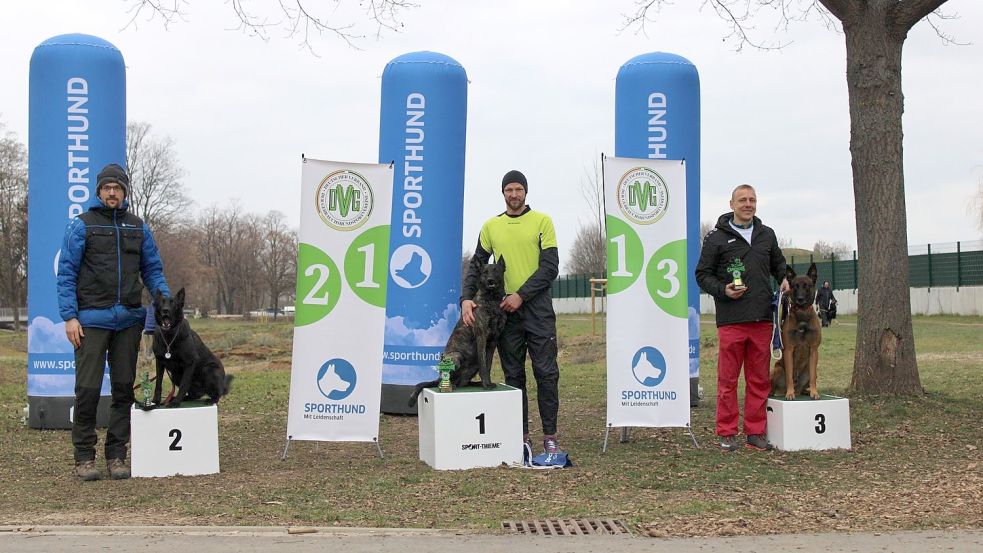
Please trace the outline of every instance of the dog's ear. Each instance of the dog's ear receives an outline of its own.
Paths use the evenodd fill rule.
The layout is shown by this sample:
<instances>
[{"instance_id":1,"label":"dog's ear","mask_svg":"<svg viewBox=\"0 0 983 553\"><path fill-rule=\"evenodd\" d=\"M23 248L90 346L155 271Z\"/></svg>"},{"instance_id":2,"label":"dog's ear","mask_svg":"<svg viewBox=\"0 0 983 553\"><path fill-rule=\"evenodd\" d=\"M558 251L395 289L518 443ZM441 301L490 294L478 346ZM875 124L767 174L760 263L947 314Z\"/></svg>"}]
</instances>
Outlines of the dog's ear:
<instances>
[{"instance_id":1,"label":"dog's ear","mask_svg":"<svg viewBox=\"0 0 983 553\"><path fill-rule=\"evenodd\" d=\"M796 276L796 274L792 266L790 264L786 266L786 276L787 280L791 283L791 282Z\"/></svg>"},{"instance_id":2,"label":"dog's ear","mask_svg":"<svg viewBox=\"0 0 983 553\"><path fill-rule=\"evenodd\" d=\"M818 278L817 265L813 262L810 266L807 272L807 275L810 279L814 286L817 282Z\"/></svg>"},{"instance_id":3,"label":"dog's ear","mask_svg":"<svg viewBox=\"0 0 983 553\"><path fill-rule=\"evenodd\" d=\"M185 290L183 286L175 296L175 302L178 306L183 307L185 299Z\"/></svg>"},{"instance_id":4,"label":"dog's ear","mask_svg":"<svg viewBox=\"0 0 983 553\"><path fill-rule=\"evenodd\" d=\"M500 266L503 270L503 272L506 268L506 264L505 261L504 256L499 256L496 262L496 264Z\"/></svg>"}]
</instances>

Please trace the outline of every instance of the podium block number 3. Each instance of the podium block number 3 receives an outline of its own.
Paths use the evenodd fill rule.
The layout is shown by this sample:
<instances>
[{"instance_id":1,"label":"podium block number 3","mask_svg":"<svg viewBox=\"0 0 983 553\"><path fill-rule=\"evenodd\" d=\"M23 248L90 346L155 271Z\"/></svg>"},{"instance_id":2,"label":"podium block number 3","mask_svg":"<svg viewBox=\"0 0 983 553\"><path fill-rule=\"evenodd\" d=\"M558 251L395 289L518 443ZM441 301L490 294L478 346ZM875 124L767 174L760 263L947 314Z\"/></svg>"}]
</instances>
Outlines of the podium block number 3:
<instances>
[{"instance_id":1,"label":"podium block number 3","mask_svg":"<svg viewBox=\"0 0 983 553\"><path fill-rule=\"evenodd\" d=\"M824 414L820 413L815 416L815 420L817 423L815 430L817 434L821 434L825 433L826 429L826 418Z\"/></svg>"},{"instance_id":2,"label":"podium block number 3","mask_svg":"<svg viewBox=\"0 0 983 553\"><path fill-rule=\"evenodd\" d=\"M167 435L173 439L168 449L171 451L181 451L183 448L183 446L179 445L182 437L182 433L180 429L175 428L171 430Z\"/></svg>"}]
</instances>

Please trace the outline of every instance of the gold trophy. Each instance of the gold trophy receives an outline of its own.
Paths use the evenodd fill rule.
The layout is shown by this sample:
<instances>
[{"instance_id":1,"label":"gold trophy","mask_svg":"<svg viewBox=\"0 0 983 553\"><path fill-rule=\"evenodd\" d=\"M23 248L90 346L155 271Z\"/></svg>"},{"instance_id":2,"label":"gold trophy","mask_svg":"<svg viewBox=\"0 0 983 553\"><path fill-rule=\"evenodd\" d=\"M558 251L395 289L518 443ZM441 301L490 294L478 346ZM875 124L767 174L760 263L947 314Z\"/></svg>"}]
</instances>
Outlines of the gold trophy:
<instances>
[{"instance_id":1,"label":"gold trophy","mask_svg":"<svg viewBox=\"0 0 983 553\"><path fill-rule=\"evenodd\" d=\"M727 268L727 271L732 275L733 281L734 289L739 291L747 288L742 279L742 274L746 269L741 259L735 257Z\"/></svg>"}]
</instances>

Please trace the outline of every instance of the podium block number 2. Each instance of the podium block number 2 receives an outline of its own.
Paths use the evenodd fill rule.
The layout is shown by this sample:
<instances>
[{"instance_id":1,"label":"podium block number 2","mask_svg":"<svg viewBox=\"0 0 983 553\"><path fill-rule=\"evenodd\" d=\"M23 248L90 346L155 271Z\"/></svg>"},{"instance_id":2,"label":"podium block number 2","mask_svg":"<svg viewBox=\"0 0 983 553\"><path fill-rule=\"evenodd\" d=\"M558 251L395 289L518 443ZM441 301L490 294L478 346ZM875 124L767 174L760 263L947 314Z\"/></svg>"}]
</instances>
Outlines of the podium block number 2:
<instances>
[{"instance_id":1,"label":"podium block number 2","mask_svg":"<svg viewBox=\"0 0 983 553\"><path fill-rule=\"evenodd\" d=\"M182 437L182 433L180 429L174 428L168 434L169 437L174 438L169 447L169 451L180 451L184 448L179 444Z\"/></svg>"}]
</instances>

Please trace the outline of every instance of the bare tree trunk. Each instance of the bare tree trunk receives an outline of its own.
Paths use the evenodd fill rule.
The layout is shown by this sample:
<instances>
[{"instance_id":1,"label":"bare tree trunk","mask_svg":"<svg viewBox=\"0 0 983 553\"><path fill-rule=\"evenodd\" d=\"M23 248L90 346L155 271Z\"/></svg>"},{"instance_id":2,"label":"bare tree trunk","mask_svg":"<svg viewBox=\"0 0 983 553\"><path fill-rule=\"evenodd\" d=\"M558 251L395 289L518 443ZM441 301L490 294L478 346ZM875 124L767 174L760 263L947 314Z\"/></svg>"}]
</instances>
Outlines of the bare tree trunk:
<instances>
[{"instance_id":1,"label":"bare tree trunk","mask_svg":"<svg viewBox=\"0 0 983 553\"><path fill-rule=\"evenodd\" d=\"M851 123L850 149L852 156L859 264L858 295L858 326L854 370L850 390L862 394L923 394L917 367L910 304L902 147L902 124L903 98L901 86L901 59L906 30L899 32L887 25L882 3L878 8L870 7L844 22L847 54L847 77Z\"/></svg>"}]
</instances>

